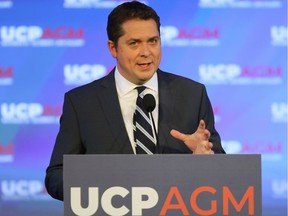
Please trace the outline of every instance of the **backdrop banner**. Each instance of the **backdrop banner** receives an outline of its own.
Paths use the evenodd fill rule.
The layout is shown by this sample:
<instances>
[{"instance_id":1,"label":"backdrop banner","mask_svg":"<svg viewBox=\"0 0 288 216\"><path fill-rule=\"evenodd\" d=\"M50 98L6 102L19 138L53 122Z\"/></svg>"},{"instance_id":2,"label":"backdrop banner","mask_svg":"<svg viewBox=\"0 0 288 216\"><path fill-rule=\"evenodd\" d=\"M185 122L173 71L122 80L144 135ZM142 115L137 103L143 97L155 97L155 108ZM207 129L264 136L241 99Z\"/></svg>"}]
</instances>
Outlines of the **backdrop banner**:
<instances>
[{"instance_id":1,"label":"backdrop banner","mask_svg":"<svg viewBox=\"0 0 288 216\"><path fill-rule=\"evenodd\" d=\"M146 4L155 9L159 15L161 23L160 30L162 54L160 69L197 81L205 85L215 115L215 126L221 137L222 145L228 155L241 154L261 154L262 166L262 192L263 216L280 216L287 215L287 139L288 110L287 95L287 49L288 45L287 8L287 0L155 0L141 0ZM108 36L106 32L107 18L112 9L126 0L17 0L0 0L0 213L5 212L5 216L29 216L33 215L50 216L63 216L63 203L50 197L44 185L45 171L48 165L59 127L59 120L62 113L64 94L70 90L106 76L116 64L107 47Z\"/></svg>"}]
</instances>

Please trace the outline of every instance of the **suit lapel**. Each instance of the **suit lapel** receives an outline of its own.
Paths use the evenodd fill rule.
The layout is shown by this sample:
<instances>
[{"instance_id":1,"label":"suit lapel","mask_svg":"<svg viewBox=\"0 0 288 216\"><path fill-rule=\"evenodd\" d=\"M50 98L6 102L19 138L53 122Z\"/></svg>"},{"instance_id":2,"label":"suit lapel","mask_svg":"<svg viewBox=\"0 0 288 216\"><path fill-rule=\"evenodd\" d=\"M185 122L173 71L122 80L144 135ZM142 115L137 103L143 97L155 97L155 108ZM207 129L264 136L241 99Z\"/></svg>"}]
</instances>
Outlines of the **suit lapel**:
<instances>
[{"instance_id":1,"label":"suit lapel","mask_svg":"<svg viewBox=\"0 0 288 216\"><path fill-rule=\"evenodd\" d=\"M105 116L111 128L111 135L115 137L115 145L118 145L117 148L121 153L128 154L133 154L133 150L126 130L125 123L124 123L122 115L119 101L116 88L114 74L114 69L111 73L104 78L101 84L101 91L99 91L98 96L100 100L103 110Z\"/></svg>"},{"instance_id":2,"label":"suit lapel","mask_svg":"<svg viewBox=\"0 0 288 216\"><path fill-rule=\"evenodd\" d=\"M159 94L159 108L158 133L159 145L158 152L161 153L168 153L170 152L165 152L169 149L167 147L174 141L170 138L172 138L170 134L171 126L173 119L173 112L175 100L174 101L174 96L172 92L172 87L170 86L170 82L171 82L169 78L166 74L159 70L158 69L157 75L158 73Z\"/></svg>"}]
</instances>

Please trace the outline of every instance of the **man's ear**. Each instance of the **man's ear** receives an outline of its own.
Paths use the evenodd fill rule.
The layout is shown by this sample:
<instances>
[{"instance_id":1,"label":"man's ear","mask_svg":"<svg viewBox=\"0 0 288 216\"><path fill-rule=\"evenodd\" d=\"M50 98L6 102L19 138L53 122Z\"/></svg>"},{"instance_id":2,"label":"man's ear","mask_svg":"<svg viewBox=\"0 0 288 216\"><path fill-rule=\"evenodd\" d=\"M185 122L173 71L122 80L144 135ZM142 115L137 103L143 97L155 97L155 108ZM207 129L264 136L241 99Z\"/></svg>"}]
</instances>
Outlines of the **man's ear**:
<instances>
[{"instance_id":1,"label":"man's ear","mask_svg":"<svg viewBox=\"0 0 288 216\"><path fill-rule=\"evenodd\" d=\"M108 40L108 48L111 54L114 58L117 58L117 49L114 42L110 40Z\"/></svg>"}]
</instances>

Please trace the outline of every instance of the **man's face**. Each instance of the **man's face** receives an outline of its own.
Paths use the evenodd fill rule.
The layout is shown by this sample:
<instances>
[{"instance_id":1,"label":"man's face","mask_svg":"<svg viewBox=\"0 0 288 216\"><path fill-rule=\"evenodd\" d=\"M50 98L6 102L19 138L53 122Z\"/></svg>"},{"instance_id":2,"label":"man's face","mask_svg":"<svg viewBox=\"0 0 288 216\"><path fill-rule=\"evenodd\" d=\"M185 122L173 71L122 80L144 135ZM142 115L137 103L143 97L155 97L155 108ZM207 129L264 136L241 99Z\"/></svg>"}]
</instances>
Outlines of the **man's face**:
<instances>
[{"instance_id":1,"label":"man's face","mask_svg":"<svg viewBox=\"0 0 288 216\"><path fill-rule=\"evenodd\" d=\"M137 85L141 85L148 81L151 78L158 68L161 58L161 44L159 32L158 32L156 23L153 19L145 20L136 19L127 21L122 24L124 35L119 38L118 41L117 48L112 41L108 41L108 46L111 53L113 57L117 58L117 66L120 73L128 80L133 83Z\"/></svg>"}]
</instances>

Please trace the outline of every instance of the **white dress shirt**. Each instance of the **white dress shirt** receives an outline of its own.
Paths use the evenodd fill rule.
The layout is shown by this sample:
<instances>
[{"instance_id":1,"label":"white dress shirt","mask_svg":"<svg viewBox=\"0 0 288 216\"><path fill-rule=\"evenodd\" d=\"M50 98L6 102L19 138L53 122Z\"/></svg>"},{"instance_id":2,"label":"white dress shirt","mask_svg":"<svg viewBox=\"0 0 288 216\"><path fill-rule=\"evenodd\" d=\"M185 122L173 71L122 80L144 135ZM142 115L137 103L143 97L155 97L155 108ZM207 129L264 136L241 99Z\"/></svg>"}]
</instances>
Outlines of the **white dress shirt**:
<instances>
[{"instance_id":1,"label":"white dress shirt","mask_svg":"<svg viewBox=\"0 0 288 216\"><path fill-rule=\"evenodd\" d=\"M134 140L133 125L133 117L136 107L136 101L138 94L137 89L134 89L139 86L132 83L126 79L121 75L116 66L115 73L115 79L117 92L120 104L122 114L126 129L135 155L136 153ZM158 115L159 105L158 82L158 78L156 73L154 73L154 74L150 80L146 82L143 86L145 86L144 94L150 93L151 94L155 97L156 105L155 109L152 113L155 123L156 131L158 131Z\"/></svg>"}]
</instances>

